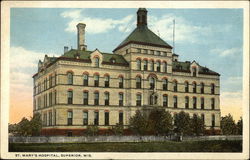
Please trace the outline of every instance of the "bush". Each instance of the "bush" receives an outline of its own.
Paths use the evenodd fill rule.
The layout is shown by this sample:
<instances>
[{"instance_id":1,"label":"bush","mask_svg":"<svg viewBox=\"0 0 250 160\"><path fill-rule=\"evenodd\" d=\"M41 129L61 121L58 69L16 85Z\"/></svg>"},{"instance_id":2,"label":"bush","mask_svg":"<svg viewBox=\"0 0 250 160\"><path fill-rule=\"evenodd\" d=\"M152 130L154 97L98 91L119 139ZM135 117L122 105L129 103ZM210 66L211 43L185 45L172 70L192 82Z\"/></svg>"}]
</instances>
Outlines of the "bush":
<instances>
[{"instance_id":1,"label":"bush","mask_svg":"<svg viewBox=\"0 0 250 160\"><path fill-rule=\"evenodd\" d=\"M98 133L99 129L97 125L88 125L86 131L85 129L85 134L89 136L93 136L98 135Z\"/></svg>"},{"instance_id":2,"label":"bush","mask_svg":"<svg viewBox=\"0 0 250 160\"><path fill-rule=\"evenodd\" d=\"M112 127L112 131L114 135L123 135L124 131L124 128L122 124L117 123L116 125Z\"/></svg>"}]
</instances>

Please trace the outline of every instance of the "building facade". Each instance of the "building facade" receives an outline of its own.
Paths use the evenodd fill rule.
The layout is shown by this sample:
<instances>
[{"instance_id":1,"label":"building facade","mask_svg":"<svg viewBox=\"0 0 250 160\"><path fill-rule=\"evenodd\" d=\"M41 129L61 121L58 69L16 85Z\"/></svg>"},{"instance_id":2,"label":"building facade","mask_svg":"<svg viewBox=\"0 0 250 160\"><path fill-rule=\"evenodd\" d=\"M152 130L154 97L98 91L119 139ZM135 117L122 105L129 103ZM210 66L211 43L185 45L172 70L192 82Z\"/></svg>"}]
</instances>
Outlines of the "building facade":
<instances>
[{"instance_id":1,"label":"building facade","mask_svg":"<svg viewBox=\"0 0 250 160\"><path fill-rule=\"evenodd\" d=\"M45 55L44 60L38 62L38 71L33 77L34 81L33 112L35 113L39 112L42 116L43 125L42 134L47 135L81 135L84 129L89 125L98 125L100 129L107 129L111 126L121 123L125 126L129 125L129 118L134 115L138 109L150 109L157 107L167 110L173 115L181 111L185 111L192 116L199 115L204 121L206 129L220 130L220 75L208 68L202 66L195 61L191 62L188 61L182 62L178 60L178 55L174 53L171 46L164 41L147 27L147 10L141 7L137 12L137 26L131 34L117 47L113 51L113 53L103 53L97 49L93 51L88 51L85 42L85 24L79 23L77 26L77 42L78 48L69 50L68 47L64 47L64 54L59 57L49 57Z\"/></svg>"}]
</instances>

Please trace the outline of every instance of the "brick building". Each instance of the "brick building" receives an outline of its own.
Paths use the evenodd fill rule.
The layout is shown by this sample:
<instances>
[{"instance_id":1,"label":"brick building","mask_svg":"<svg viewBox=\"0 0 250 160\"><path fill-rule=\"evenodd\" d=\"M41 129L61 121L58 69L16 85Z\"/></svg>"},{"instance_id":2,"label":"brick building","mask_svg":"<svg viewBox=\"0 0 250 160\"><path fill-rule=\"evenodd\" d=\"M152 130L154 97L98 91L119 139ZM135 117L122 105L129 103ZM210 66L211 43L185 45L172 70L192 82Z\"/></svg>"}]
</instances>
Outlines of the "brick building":
<instances>
[{"instance_id":1,"label":"brick building","mask_svg":"<svg viewBox=\"0 0 250 160\"><path fill-rule=\"evenodd\" d=\"M89 125L98 125L100 129L106 129L118 123L122 123L127 127L130 118L139 109L150 109L154 107L162 108L174 114L183 111L187 112L192 116L198 115L202 117L205 123L206 129L214 128L216 130L220 130L220 107L219 103L220 87L220 75L208 68L202 66L196 62L179 62L177 54L173 53L171 46L164 41L147 27L147 10L141 7L137 12L137 26L131 34L118 46L113 51L113 53L103 53L97 49L93 51L88 51L85 42L85 24L79 23L77 29L78 48L69 50L65 46L63 55L59 57L49 57L45 55L44 60L38 62L38 72L33 76L34 82L34 113L38 112L42 114L43 128L42 134L47 135L79 135Z\"/></svg>"}]
</instances>

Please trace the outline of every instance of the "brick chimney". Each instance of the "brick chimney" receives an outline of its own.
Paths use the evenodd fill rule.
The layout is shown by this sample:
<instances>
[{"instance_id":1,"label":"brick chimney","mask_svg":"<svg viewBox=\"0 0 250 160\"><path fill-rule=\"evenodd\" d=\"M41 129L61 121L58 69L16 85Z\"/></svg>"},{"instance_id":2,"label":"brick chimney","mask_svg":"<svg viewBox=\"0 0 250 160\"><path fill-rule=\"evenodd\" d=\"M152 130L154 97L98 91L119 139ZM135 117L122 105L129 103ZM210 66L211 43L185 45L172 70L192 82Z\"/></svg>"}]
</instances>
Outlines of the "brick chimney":
<instances>
[{"instance_id":1,"label":"brick chimney","mask_svg":"<svg viewBox=\"0 0 250 160\"><path fill-rule=\"evenodd\" d=\"M85 29L86 25L82 23L78 23L76 27L77 27L77 40L78 50L86 50L87 48L87 46L85 44Z\"/></svg>"}]
</instances>

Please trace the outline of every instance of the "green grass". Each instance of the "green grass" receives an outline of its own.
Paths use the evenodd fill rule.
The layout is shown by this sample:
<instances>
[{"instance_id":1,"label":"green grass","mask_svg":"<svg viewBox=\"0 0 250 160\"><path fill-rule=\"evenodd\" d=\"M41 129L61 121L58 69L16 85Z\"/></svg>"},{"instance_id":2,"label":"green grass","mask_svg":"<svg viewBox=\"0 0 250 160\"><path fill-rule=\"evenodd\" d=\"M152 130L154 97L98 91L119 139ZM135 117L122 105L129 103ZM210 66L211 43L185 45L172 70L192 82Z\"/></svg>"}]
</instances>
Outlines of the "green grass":
<instances>
[{"instance_id":1,"label":"green grass","mask_svg":"<svg viewBox=\"0 0 250 160\"><path fill-rule=\"evenodd\" d=\"M116 142L82 143L58 143L54 144L50 143L45 143L41 144L35 143L24 144L18 143L9 143L9 151L12 152L242 152L242 141L215 140L213 141L194 141L174 142L170 141L162 142L120 142Z\"/></svg>"}]
</instances>

